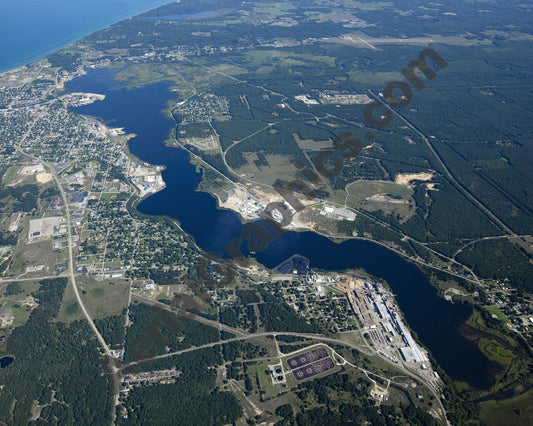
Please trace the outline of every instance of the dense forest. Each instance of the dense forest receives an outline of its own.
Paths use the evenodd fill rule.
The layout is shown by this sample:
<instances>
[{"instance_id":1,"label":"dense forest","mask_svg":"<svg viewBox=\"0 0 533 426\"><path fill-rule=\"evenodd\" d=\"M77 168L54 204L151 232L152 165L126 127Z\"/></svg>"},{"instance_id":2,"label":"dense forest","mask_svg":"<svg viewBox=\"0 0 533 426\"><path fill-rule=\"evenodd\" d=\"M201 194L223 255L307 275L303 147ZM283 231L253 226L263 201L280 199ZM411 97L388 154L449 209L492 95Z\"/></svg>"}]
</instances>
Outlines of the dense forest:
<instances>
[{"instance_id":1,"label":"dense forest","mask_svg":"<svg viewBox=\"0 0 533 426\"><path fill-rule=\"evenodd\" d=\"M14 356L16 361L6 368L0 369L0 422L7 424L28 424L37 400L38 407L42 408L40 418L32 423L39 424L76 424L83 425L108 424L111 420L113 403L110 387L102 372L101 359L93 334L86 321L76 321L68 325L53 321L59 310L67 281L63 278L41 280L39 290L33 294L39 305L32 313L26 324L16 328L7 340L6 352Z\"/></svg>"},{"instance_id":2,"label":"dense forest","mask_svg":"<svg viewBox=\"0 0 533 426\"><path fill-rule=\"evenodd\" d=\"M29 212L38 207L37 206L39 191L39 186L31 184L27 184L25 185L0 188L0 209L4 212L12 211L13 212Z\"/></svg>"},{"instance_id":3,"label":"dense forest","mask_svg":"<svg viewBox=\"0 0 533 426\"><path fill-rule=\"evenodd\" d=\"M16 245L18 241L18 233L16 232L4 231L0 231L0 246L12 245Z\"/></svg>"},{"instance_id":4,"label":"dense forest","mask_svg":"<svg viewBox=\"0 0 533 426\"><path fill-rule=\"evenodd\" d=\"M102 335L105 341L111 346L116 345L120 345L124 342L125 328L125 314L126 309L124 309L121 315L115 315L99 319L95 319L94 322L96 326Z\"/></svg>"},{"instance_id":5,"label":"dense forest","mask_svg":"<svg viewBox=\"0 0 533 426\"><path fill-rule=\"evenodd\" d=\"M213 425L230 424L236 421L242 414L242 410L234 396L230 393L220 391L215 387L216 375L216 369L211 368L221 364L222 360L219 348L209 348L170 358L158 360L142 365L144 369L152 370L177 367L183 374L172 384L162 384L135 388L130 391L125 403L127 418L119 417L118 424L143 425L147 424L198 425Z\"/></svg>"},{"instance_id":6,"label":"dense forest","mask_svg":"<svg viewBox=\"0 0 533 426\"><path fill-rule=\"evenodd\" d=\"M125 360L132 361L164 353L168 350L175 351L220 340L219 331L215 328L190 319L180 318L173 313L161 308L145 304L131 305L129 316L132 323L127 330Z\"/></svg>"},{"instance_id":7,"label":"dense forest","mask_svg":"<svg viewBox=\"0 0 533 426\"><path fill-rule=\"evenodd\" d=\"M532 257L526 253L508 240L503 238L501 239L483 240L468 247L457 256L458 260L472 267L476 273L483 277L490 278L495 278L501 280L508 280L514 286L527 291L533 291L533 264L531 263Z\"/></svg>"}]
</instances>

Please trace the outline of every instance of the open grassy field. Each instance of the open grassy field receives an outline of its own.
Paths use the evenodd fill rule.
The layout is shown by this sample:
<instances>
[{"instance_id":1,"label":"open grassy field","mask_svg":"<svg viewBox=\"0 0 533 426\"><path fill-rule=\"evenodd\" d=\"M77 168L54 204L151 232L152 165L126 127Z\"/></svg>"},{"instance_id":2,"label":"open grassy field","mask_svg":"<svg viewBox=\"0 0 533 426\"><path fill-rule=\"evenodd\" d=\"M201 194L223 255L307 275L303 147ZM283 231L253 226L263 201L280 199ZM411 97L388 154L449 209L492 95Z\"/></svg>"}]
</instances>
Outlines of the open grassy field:
<instances>
[{"instance_id":1,"label":"open grassy field","mask_svg":"<svg viewBox=\"0 0 533 426\"><path fill-rule=\"evenodd\" d=\"M74 292L70 283L66 287L63 296L63 298L60 310L56 320L62 322L69 323L83 318L83 315L76 300Z\"/></svg>"},{"instance_id":2,"label":"open grassy field","mask_svg":"<svg viewBox=\"0 0 533 426\"><path fill-rule=\"evenodd\" d=\"M13 261L9 269L9 273L14 276L21 274L26 278L37 275L41 277L43 273L47 275L55 273L55 265L64 263L67 255L65 250L52 250L52 241L49 239L44 240L29 244L19 244L16 249ZM22 234L24 239L27 236L26 227ZM28 272L28 268L38 268L33 272Z\"/></svg>"},{"instance_id":3,"label":"open grassy field","mask_svg":"<svg viewBox=\"0 0 533 426\"><path fill-rule=\"evenodd\" d=\"M321 232L327 232L334 235L338 233L338 220L320 214L321 208L313 207L309 207L304 210L298 214L297 219L302 222L313 228L316 226Z\"/></svg>"},{"instance_id":4,"label":"open grassy field","mask_svg":"<svg viewBox=\"0 0 533 426\"><path fill-rule=\"evenodd\" d=\"M194 94L194 90L190 83L185 81L178 70L171 66L166 65L162 66L156 66L152 64L134 64L118 72L115 76L115 80L125 84L129 88L138 88L146 85L164 81L170 81L174 83L172 90L179 92L182 98L186 98Z\"/></svg>"},{"instance_id":5,"label":"open grassy field","mask_svg":"<svg viewBox=\"0 0 533 426\"><path fill-rule=\"evenodd\" d=\"M261 389L264 393L264 398L266 399L272 397L276 395L283 390L282 385L274 385L272 381L268 366L269 365L277 364L279 361L279 359L273 358L271 361L249 367L248 374L255 385L255 375L257 372Z\"/></svg>"},{"instance_id":6,"label":"open grassy field","mask_svg":"<svg viewBox=\"0 0 533 426\"><path fill-rule=\"evenodd\" d=\"M358 180L346 186L346 190L349 194L346 200L347 207L362 208L369 211L374 211L381 210L386 213L394 214L398 214L403 218L409 217L412 213L414 206L414 201L412 198L413 190L406 186L389 182L365 180Z\"/></svg>"},{"instance_id":7,"label":"open grassy field","mask_svg":"<svg viewBox=\"0 0 533 426\"><path fill-rule=\"evenodd\" d=\"M101 200L109 200L113 199L117 197L117 193L102 193L101 196Z\"/></svg>"},{"instance_id":8,"label":"open grassy field","mask_svg":"<svg viewBox=\"0 0 533 426\"><path fill-rule=\"evenodd\" d=\"M126 83L130 87L140 87L144 85L161 81L173 79L172 80L176 79L176 74L171 72L167 67L155 67L149 64L136 64L128 67L116 74L115 78L117 81Z\"/></svg>"},{"instance_id":9,"label":"open grassy field","mask_svg":"<svg viewBox=\"0 0 533 426\"><path fill-rule=\"evenodd\" d=\"M10 327L17 327L25 323L28 319L31 313L32 309L28 306L24 306L17 302L12 300L6 299L0 299L0 308L3 310L11 311L14 317L14 319Z\"/></svg>"},{"instance_id":10,"label":"open grassy field","mask_svg":"<svg viewBox=\"0 0 533 426\"><path fill-rule=\"evenodd\" d=\"M7 185L8 185L13 182L20 168L20 167L15 166L11 166L5 174L3 178L3 183Z\"/></svg>"},{"instance_id":11,"label":"open grassy field","mask_svg":"<svg viewBox=\"0 0 533 426\"><path fill-rule=\"evenodd\" d=\"M105 280L98 282L85 277L78 277L77 279L81 294L82 299L90 315L96 318L103 318L112 315L116 315L121 313L123 308L127 307L129 288L129 284L121 280Z\"/></svg>"},{"instance_id":12,"label":"open grassy field","mask_svg":"<svg viewBox=\"0 0 533 426\"><path fill-rule=\"evenodd\" d=\"M256 65L278 65L283 67L296 66L309 66L309 62L317 62L328 65L332 67L335 66L335 58L330 56L305 54L275 50L253 50L245 52L245 55L249 63Z\"/></svg>"},{"instance_id":13,"label":"open grassy field","mask_svg":"<svg viewBox=\"0 0 533 426\"><path fill-rule=\"evenodd\" d=\"M395 197L399 197L404 200L408 200L414 192L406 186L397 184L391 182L359 180L350 184L345 188L350 195L351 202L360 202L365 200L375 194L387 194Z\"/></svg>"},{"instance_id":14,"label":"open grassy field","mask_svg":"<svg viewBox=\"0 0 533 426\"><path fill-rule=\"evenodd\" d=\"M104 318L108 316L121 314L122 310L127 306L128 299L129 285L123 281L114 280L110 281L107 280L99 282L93 281L86 277L77 277L77 284L83 301L88 311L93 318ZM70 282L65 290L61 307L57 319L59 321L68 323L80 319L84 318L73 291ZM108 284L113 281L112 285Z\"/></svg>"},{"instance_id":15,"label":"open grassy field","mask_svg":"<svg viewBox=\"0 0 533 426\"><path fill-rule=\"evenodd\" d=\"M374 72L354 70L348 73L351 80L357 83L362 83L366 85L378 85L385 84L388 82L401 80L402 74L395 72Z\"/></svg>"},{"instance_id":16,"label":"open grassy field","mask_svg":"<svg viewBox=\"0 0 533 426\"><path fill-rule=\"evenodd\" d=\"M247 162L244 166L240 167L237 171L240 175L244 175L252 179L257 182L269 185L273 185L278 178L290 182L297 178L297 170L291 160L291 157L286 155L271 155L269 154L265 156L271 166L258 168L254 163L257 159L257 154L253 153L244 153L243 155Z\"/></svg>"},{"instance_id":17,"label":"open grassy field","mask_svg":"<svg viewBox=\"0 0 533 426\"><path fill-rule=\"evenodd\" d=\"M275 19L286 15L290 11L297 7L289 3L273 2L274 3L259 4L253 8L254 13L268 16L269 19Z\"/></svg>"},{"instance_id":18,"label":"open grassy field","mask_svg":"<svg viewBox=\"0 0 533 426\"><path fill-rule=\"evenodd\" d=\"M507 322L507 319L505 315L495 306L491 306L486 308L486 310L492 315L497 317L497 319L505 323Z\"/></svg>"}]
</instances>

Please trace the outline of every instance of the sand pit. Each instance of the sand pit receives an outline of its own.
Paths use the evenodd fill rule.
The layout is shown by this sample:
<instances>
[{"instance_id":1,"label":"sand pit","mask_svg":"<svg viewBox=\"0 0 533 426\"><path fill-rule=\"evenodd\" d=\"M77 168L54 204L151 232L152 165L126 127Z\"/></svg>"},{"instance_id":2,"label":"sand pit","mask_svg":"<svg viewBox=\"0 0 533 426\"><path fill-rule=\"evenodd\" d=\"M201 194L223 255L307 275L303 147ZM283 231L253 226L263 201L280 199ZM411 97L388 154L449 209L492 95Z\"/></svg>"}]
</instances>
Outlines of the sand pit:
<instances>
[{"instance_id":1,"label":"sand pit","mask_svg":"<svg viewBox=\"0 0 533 426\"><path fill-rule=\"evenodd\" d=\"M397 184L408 186L412 186L409 184L413 181L430 181L433 177L433 173L427 172L422 172L420 173L406 173L397 175L394 182Z\"/></svg>"},{"instance_id":2,"label":"sand pit","mask_svg":"<svg viewBox=\"0 0 533 426\"><path fill-rule=\"evenodd\" d=\"M36 175L36 179L38 183L43 184L48 182L52 180L53 179L53 175L50 173L39 173Z\"/></svg>"}]
</instances>

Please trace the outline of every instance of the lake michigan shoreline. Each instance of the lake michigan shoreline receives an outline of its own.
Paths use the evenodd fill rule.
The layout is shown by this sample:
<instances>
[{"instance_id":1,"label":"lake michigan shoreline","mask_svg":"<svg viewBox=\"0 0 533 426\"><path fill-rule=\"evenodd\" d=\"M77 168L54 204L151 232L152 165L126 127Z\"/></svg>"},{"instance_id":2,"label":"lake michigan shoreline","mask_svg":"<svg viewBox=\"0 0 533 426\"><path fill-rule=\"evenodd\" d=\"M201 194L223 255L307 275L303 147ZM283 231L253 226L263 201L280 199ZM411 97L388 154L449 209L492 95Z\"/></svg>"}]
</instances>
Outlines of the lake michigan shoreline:
<instances>
[{"instance_id":1,"label":"lake michigan shoreline","mask_svg":"<svg viewBox=\"0 0 533 426\"><path fill-rule=\"evenodd\" d=\"M0 74L16 70L23 67L44 59L48 55L69 47L84 38L96 32L109 27L119 22L153 10L171 3L172 1L167 0L148 2L139 1L138 7L132 7L132 9L127 11L117 11L108 18L104 20L105 14L101 13L97 16L103 20L96 22L73 34L49 41L32 51L22 55L7 55L2 51L4 59L0 59ZM50 13L61 13L59 6L55 11L54 6L49 4L51 8ZM17 37L17 34L12 34L12 37ZM0 31L0 35L7 36ZM46 41L42 37L38 40ZM134 2L128 2L129 5ZM3 8L0 8L1 13ZM22 20L22 17L17 18Z\"/></svg>"}]
</instances>

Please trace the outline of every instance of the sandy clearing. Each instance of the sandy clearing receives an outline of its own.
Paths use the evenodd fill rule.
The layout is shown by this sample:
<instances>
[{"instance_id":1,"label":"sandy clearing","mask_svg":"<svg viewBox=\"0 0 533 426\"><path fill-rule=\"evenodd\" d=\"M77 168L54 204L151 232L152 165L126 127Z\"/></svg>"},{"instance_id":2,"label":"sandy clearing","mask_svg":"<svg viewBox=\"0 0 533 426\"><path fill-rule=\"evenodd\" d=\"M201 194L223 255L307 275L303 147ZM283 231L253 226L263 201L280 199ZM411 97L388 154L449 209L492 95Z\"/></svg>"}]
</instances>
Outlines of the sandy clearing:
<instances>
[{"instance_id":1,"label":"sandy clearing","mask_svg":"<svg viewBox=\"0 0 533 426\"><path fill-rule=\"evenodd\" d=\"M52 180L53 179L53 175L50 173L39 173L36 175L36 179L38 183L43 184L48 182Z\"/></svg>"},{"instance_id":2,"label":"sandy clearing","mask_svg":"<svg viewBox=\"0 0 533 426\"><path fill-rule=\"evenodd\" d=\"M433 173L427 172L422 172L420 173L401 173L396 176L394 182L401 185L410 186L411 182L416 180L421 181L430 181L433 177Z\"/></svg>"}]
</instances>

